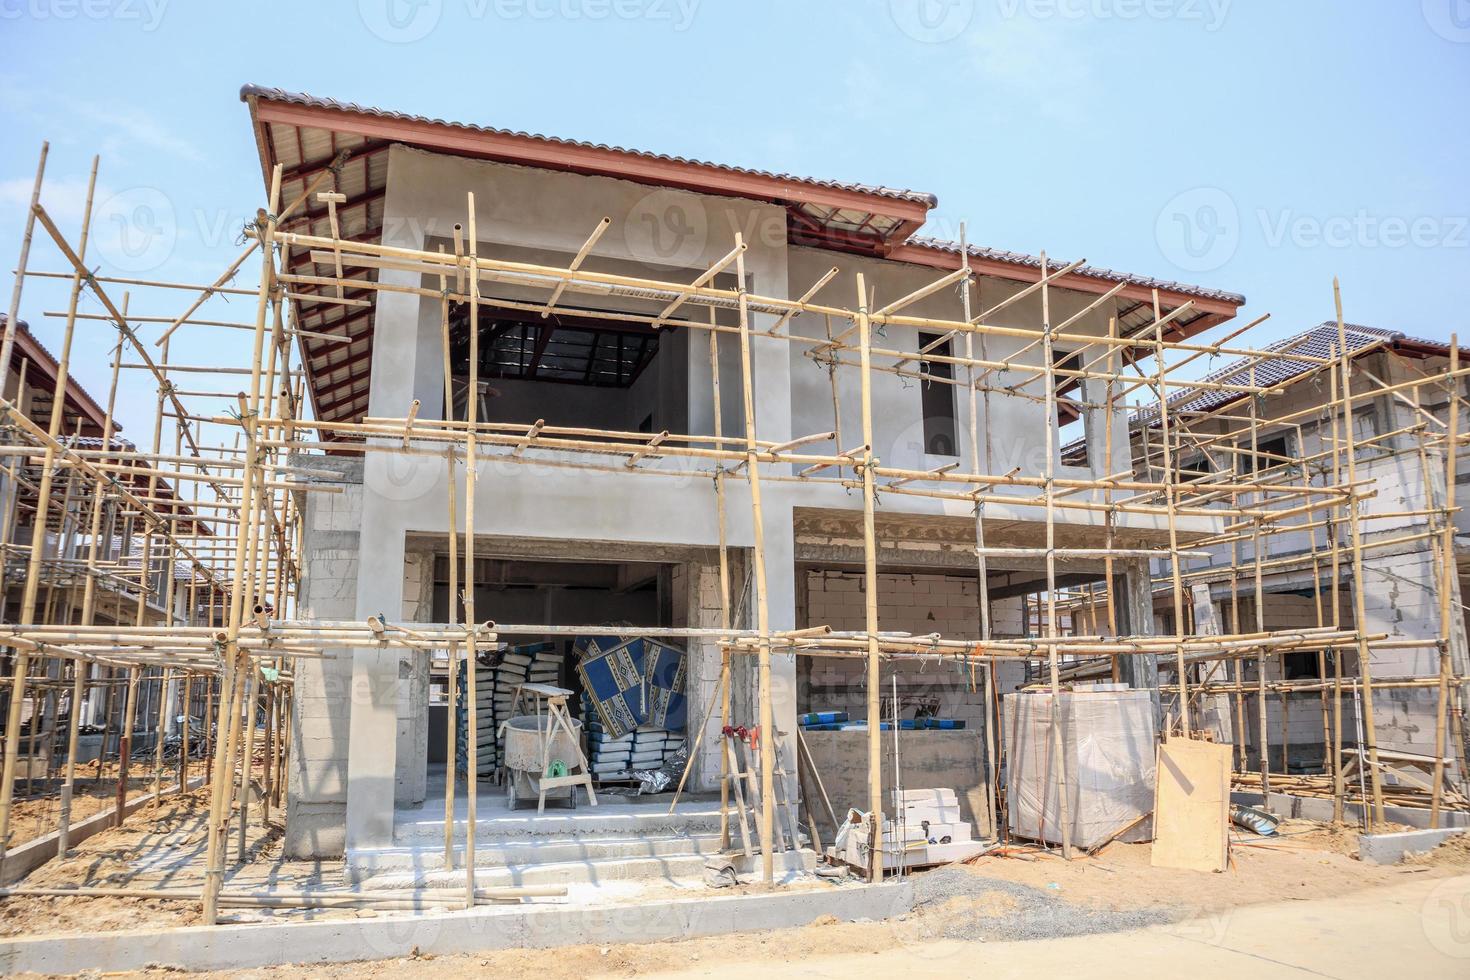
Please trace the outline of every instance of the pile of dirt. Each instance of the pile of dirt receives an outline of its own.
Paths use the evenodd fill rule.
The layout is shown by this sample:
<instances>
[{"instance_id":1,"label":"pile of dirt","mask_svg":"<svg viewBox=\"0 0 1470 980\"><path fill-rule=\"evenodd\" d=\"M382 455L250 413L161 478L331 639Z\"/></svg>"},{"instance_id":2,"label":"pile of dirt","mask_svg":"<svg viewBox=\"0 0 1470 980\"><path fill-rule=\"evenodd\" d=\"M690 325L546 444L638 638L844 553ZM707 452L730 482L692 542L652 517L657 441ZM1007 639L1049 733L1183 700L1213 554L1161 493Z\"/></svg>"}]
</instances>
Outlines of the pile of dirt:
<instances>
[{"instance_id":1,"label":"pile of dirt","mask_svg":"<svg viewBox=\"0 0 1470 980\"><path fill-rule=\"evenodd\" d=\"M1458 868L1470 867L1470 832L1452 835L1431 851L1407 855L1402 863L1407 865Z\"/></svg>"}]
</instances>

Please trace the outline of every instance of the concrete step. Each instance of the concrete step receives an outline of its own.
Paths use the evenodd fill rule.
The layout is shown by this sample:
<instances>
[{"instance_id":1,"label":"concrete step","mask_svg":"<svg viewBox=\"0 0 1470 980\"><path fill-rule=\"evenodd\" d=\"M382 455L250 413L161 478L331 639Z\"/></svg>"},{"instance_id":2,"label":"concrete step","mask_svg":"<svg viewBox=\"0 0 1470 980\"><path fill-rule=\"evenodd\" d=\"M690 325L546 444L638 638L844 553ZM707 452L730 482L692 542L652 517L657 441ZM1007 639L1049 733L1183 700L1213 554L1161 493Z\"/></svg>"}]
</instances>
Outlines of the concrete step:
<instances>
[{"instance_id":1,"label":"concrete step","mask_svg":"<svg viewBox=\"0 0 1470 980\"><path fill-rule=\"evenodd\" d=\"M682 806L671 815L665 806L626 806L615 809L589 806L585 802L576 809L547 808L545 814L537 815L535 809L511 811L499 810L476 819L476 839L487 844L510 841L628 837L658 837L718 833L720 817L718 803ZM422 818L407 810L395 821L394 844L405 846L425 846L437 843L442 847L444 824L442 818ZM455 838L463 840L466 821L462 818L456 821Z\"/></svg>"},{"instance_id":2,"label":"concrete step","mask_svg":"<svg viewBox=\"0 0 1470 980\"><path fill-rule=\"evenodd\" d=\"M476 841L476 868L493 868L617 859L657 858L671 856L704 856L719 853L718 833L632 838L628 837L518 838L484 842ZM444 871L442 846L415 845L353 850L346 861L359 876L390 874L422 874ZM455 869L464 867L464 850L462 844L455 849Z\"/></svg>"},{"instance_id":3,"label":"concrete step","mask_svg":"<svg viewBox=\"0 0 1470 980\"><path fill-rule=\"evenodd\" d=\"M510 864L477 870L476 879L478 887L497 887L517 885L589 885L596 886L625 881L661 881L672 882L698 880L703 876L706 863L713 854L707 853L672 853L639 857L607 857L576 860ZM441 870L377 873L364 881L363 886L367 889L450 886L463 882L463 870ZM786 852L779 856L777 867L782 871L810 871L815 865L815 855L809 848L796 852Z\"/></svg>"}]
</instances>

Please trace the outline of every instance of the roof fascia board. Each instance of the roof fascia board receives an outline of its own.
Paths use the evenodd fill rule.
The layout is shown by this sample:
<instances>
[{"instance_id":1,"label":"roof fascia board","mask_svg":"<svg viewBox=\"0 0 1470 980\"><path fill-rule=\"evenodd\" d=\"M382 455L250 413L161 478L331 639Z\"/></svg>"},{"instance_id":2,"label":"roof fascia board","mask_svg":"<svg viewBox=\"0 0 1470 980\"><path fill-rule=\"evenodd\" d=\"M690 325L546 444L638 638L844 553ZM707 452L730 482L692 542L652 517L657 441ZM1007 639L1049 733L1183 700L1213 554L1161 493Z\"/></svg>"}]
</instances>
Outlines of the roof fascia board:
<instances>
[{"instance_id":1,"label":"roof fascia board","mask_svg":"<svg viewBox=\"0 0 1470 980\"><path fill-rule=\"evenodd\" d=\"M929 210L925 204L840 189L817 187L777 177L717 172L694 164L637 157L611 149L567 146L515 135L468 131L442 123L388 118L342 110L274 102L256 96L255 113L261 123L320 128L407 143L448 152L558 170L567 170L766 201L785 201L860 210L904 221L923 221Z\"/></svg>"}]
</instances>

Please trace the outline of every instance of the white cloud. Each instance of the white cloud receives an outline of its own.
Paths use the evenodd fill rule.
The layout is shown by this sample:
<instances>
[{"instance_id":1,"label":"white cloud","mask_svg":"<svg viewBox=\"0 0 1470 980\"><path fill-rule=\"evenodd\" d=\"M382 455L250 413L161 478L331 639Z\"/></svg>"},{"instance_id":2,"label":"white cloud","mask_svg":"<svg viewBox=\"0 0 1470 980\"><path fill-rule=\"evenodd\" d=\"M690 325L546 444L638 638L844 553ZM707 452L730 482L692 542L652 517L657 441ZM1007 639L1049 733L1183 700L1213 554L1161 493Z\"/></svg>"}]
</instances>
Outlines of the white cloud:
<instances>
[{"instance_id":1,"label":"white cloud","mask_svg":"<svg viewBox=\"0 0 1470 980\"><path fill-rule=\"evenodd\" d=\"M1095 81L1095 61L1091 47L1085 41L1085 32L1071 24L1022 16L990 18L970 35L971 63L982 77L986 90L978 93L978 97L992 103L1002 98L1020 112L1037 112L1058 122L1079 122L1085 115Z\"/></svg>"},{"instance_id":2,"label":"white cloud","mask_svg":"<svg viewBox=\"0 0 1470 980\"><path fill-rule=\"evenodd\" d=\"M84 176L53 177L48 175L43 182L41 201L47 212L67 234L67 225L79 226L83 216L88 179ZM10 214L23 214L29 209L34 183L34 176L0 180L0 208ZM110 197L112 192L105 187L97 186L93 200L102 201Z\"/></svg>"}]
</instances>

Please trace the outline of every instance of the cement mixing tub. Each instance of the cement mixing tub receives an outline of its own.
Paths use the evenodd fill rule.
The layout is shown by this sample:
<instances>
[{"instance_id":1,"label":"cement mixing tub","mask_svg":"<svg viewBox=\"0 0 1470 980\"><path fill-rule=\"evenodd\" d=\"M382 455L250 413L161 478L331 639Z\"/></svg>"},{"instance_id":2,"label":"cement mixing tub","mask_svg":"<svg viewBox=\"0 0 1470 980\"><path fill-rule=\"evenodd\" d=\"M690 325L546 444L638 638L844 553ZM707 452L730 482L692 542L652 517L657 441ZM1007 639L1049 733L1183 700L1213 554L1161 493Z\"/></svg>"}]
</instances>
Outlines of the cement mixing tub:
<instances>
[{"instance_id":1,"label":"cement mixing tub","mask_svg":"<svg viewBox=\"0 0 1470 980\"><path fill-rule=\"evenodd\" d=\"M554 725L550 715L519 715L511 718L500 727L504 735L504 763L507 770L507 801L513 810L519 801L545 799L566 801L569 807L576 808L578 800L575 783L562 782L568 777L582 772L582 755L580 750L581 720L568 717L564 723ZM558 762L563 771L551 772Z\"/></svg>"}]
</instances>

